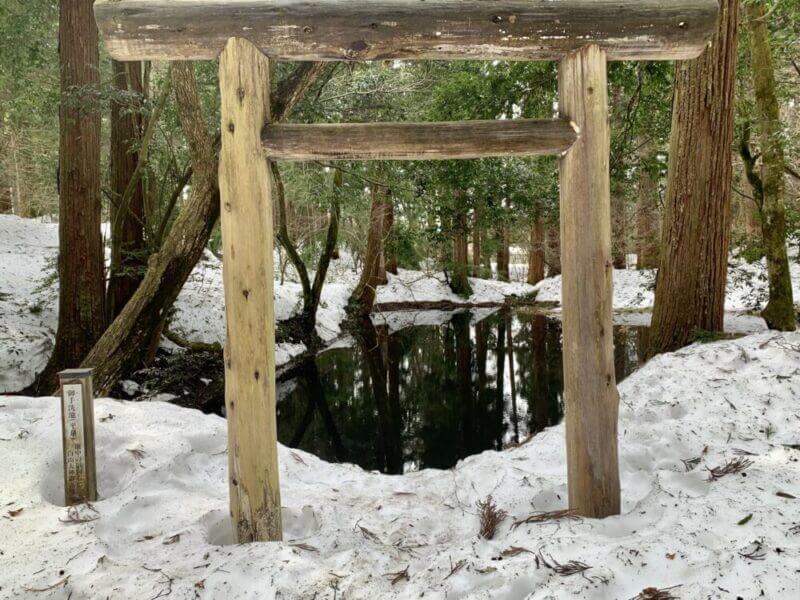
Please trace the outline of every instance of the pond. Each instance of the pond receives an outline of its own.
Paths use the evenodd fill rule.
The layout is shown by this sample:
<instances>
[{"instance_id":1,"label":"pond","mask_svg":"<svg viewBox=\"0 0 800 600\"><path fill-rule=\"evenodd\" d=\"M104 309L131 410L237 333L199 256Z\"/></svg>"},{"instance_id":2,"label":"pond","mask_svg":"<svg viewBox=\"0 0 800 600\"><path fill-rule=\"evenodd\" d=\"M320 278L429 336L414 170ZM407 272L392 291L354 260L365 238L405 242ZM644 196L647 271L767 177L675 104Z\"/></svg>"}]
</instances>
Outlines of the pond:
<instances>
[{"instance_id":1,"label":"pond","mask_svg":"<svg viewBox=\"0 0 800 600\"><path fill-rule=\"evenodd\" d=\"M529 436L559 422L563 417L561 333L561 322L528 309L502 310L491 314L463 312L447 315L440 324L414 325L392 333L387 325L374 326L369 320L360 327L351 345L328 350L302 365L293 378L278 385L278 435L280 443L305 450L331 462L352 462L366 469L396 474L427 468L450 468L463 458L489 449L500 449L525 441ZM619 382L640 365L644 327L614 326L616 376Z\"/></svg>"}]
</instances>

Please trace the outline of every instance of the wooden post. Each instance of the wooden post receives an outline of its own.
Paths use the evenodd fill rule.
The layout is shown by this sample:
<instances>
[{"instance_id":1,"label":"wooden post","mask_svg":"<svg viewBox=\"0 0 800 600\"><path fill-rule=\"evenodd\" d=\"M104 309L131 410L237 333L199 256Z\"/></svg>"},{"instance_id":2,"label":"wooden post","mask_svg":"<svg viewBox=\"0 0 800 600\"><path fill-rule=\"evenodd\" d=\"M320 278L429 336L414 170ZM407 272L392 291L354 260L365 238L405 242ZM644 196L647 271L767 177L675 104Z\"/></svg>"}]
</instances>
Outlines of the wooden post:
<instances>
[{"instance_id":1,"label":"wooden post","mask_svg":"<svg viewBox=\"0 0 800 600\"><path fill-rule=\"evenodd\" d=\"M615 381L612 320L612 276L609 161L610 148L607 89L606 54L600 47L591 44L563 58L559 68L559 106L561 114L575 123L579 131L579 139L560 159L561 238L564 388L569 493L569 505L584 517L602 517L620 513L620 490L617 448L618 394Z\"/></svg>"},{"instance_id":2,"label":"wooden post","mask_svg":"<svg viewBox=\"0 0 800 600\"><path fill-rule=\"evenodd\" d=\"M225 391L228 439L231 514L236 542L282 540L282 530L276 428L273 284L273 234L270 168L261 145L261 129L270 119L270 62L249 40L230 38L220 56L221 120L222 142L219 171L223 252L223 270L227 324L227 340L225 350Z\"/></svg>"},{"instance_id":3,"label":"wooden post","mask_svg":"<svg viewBox=\"0 0 800 600\"><path fill-rule=\"evenodd\" d=\"M59 372L61 395L62 421L62 437L65 504L69 506L97 500L94 425L94 413L92 379L92 369L71 369Z\"/></svg>"}]
</instances>

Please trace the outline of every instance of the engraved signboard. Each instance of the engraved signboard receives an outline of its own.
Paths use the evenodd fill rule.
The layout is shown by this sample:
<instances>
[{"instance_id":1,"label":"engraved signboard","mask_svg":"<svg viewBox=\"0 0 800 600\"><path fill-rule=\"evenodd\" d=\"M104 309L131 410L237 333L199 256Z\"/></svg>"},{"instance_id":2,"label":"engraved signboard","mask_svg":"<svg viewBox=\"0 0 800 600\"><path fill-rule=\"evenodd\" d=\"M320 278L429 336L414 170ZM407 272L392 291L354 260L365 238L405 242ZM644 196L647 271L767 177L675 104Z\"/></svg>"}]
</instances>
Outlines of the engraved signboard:
<instances>
[{"instance_id":1,"label":"engraved signboard","mask_svg":"<svg viewBox=\"0 0 800 600\"><path fill-rule=\"evenodd\" d=\"M96 500L96 488L92 385L90 369L75 369L60 372L61 388L64 481L65 503L69 505Z\"/></svg>"}]
</instances>

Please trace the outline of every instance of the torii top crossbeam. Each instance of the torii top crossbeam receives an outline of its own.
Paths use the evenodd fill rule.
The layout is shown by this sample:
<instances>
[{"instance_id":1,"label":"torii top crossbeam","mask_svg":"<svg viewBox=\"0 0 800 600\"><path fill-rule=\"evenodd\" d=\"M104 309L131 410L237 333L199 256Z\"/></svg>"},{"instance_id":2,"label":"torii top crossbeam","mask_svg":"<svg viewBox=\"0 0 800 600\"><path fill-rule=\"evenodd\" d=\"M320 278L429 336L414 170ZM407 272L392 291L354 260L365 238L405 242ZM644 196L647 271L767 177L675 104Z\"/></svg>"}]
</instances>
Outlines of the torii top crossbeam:
<instances>
[{"instance_id":1,"label":"torii top crossbeam","mask_svg":"<svg viewBox=\"0 0 800 600\"><path fill-rule=\"evenodd\" d=\"M717 0L227 0L98 0L93 7L109 53L118 60L195 60L216 58L230 37L245 37L272 59L285 60L470 59L555 60L590 43L600 46L611 60L673 60L697 57L714 31L718 9Z\"/></svg>"}]
</instances>

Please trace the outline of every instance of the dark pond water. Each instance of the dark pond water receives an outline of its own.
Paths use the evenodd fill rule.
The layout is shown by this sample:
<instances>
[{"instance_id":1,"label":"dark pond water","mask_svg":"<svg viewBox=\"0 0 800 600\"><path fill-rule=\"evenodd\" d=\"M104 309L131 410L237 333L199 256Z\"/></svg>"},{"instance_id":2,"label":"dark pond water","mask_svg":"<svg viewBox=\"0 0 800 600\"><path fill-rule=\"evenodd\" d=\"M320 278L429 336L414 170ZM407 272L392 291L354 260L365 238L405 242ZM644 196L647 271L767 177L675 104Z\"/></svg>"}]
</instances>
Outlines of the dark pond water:
<instances>
[{"instance_id":1,"label":"dark pond water","mask_svg":"<svg viewBox=\"0 0 800 600\"><path fill-rule=\"evenodd\" d=\"M445 324L409 327L392 334L387 327L364 324L351 347L330 350L307 362L296 377L278 385L278 432L281 443L300 448L331 462L353 462L367 469L396 474L424 468L450 468L461 458L490 449L500 449L519 442L562 419L562 389L561 322L528 310L504 310L481 319L468 312L454 314ZM614 331L616 375L620 381L640 365L640 341L645 328L616 326Z\"/></svg>"}]
</instances>

